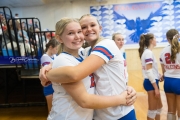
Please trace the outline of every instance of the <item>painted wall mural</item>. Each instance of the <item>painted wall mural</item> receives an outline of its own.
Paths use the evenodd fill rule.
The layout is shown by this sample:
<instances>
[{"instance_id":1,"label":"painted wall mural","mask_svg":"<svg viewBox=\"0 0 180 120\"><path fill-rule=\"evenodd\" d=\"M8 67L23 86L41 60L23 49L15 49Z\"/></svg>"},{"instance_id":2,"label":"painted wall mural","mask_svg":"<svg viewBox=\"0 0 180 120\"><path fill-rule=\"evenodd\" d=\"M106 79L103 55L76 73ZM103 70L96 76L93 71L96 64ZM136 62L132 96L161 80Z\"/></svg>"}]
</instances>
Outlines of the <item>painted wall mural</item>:
<instances>
[{"instance_id":1,"label":"painted wall mural","mask_svg":"<svg viewBox=\"0 0 180 120\"><path fill-rule=\"evenodd\" d=\"M133 3L127 4L103 5L101 6L91 6L90 9L90 13L95 16L96 16L103 28L102 32L102 36L106 38L112 38L112 34L116 32L122 33L125 38L125 43L128 44L137 44L139 40L140 35L143 33L153 33L156 37L157 42L160 43L167 42L165 34L166 34L167 30L174 28L180 31L180 0L162 0L164 1L150 2Z\"/></svg>"}]
</instances>

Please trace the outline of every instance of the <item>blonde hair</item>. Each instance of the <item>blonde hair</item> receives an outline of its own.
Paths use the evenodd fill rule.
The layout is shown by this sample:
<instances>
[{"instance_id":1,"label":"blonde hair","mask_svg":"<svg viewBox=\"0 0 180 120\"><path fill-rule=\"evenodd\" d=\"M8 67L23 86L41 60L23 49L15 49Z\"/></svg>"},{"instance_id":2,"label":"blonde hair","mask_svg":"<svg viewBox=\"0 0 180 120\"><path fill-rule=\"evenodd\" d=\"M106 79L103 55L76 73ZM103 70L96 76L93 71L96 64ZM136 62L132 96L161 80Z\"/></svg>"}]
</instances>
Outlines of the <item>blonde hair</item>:
<instances>
[{"instance_id":1,"label":"blonde hair","mask_svg":"<svg viewBox=\"0 0 180 120\"><path fill-rule=\"evenodd\" d=\"M55 30L56 38L58 34L60 37L63 33L67 25L72 22L76 22L79 23L79 20L78 19L68 18L62 18L61 20L56 23ZM58 54L62 52L63 50L63 43L61 43L58 47Z\"/></svg>"},{"instance_id":2,"label":"blonde hair","mask_svg":"<svg viewBox=\"0 0 180 120\"><path fill-rule=\"evenodd\" d=\"M79 20L80 21L85 17L91 17L95 18L99 26L101 26L99 22L96 17L90 14L86 14L82 16L81 17ZM99 36L95 44L95 45L100 42L100 41L104 39L103 37Z\"/></svg>"},{"instance_id":3,"label":"blonde hair","mask_svg":"<svg viewBox=\"0 0 180 120\"><path fill-rule=\"evenodd\" d=\"M166 36L169 41L171 45L171 61L174 62L176 58L176 54L180 52L180 47L178 39L179 41L179 34L177 30L175 29L171 29L167 31Z\"/></svg>"},{"instance_id":4,"label":"blonde hair","mask_svg":"<svg viewBox=\"0 0 180 120\"><path fill-rule=\"evenodd\" d=\"M150 43L150 40L154 38L154 35L152 33L149 33L145 34L141 34L139 42L139 49L138 50L140 59L144 51L145 47L149 47Z\"/></svg>"},{"instance_id":5,"label":"blonde hair","mask_svg":"<svg viewBox=\"0 0 180 120\"><path fill-rule=\"evenodd\" d=\"M90 14L86 14L82 16L81 17L79 20L79 21L83 19L85 17L92 17L96 19L98 24L101 26L99 22L96 17Z\"/></svg>"},{"instance_id":6,"label":"blonde hair","mask_svg":"<svg viewBox=\"0 0 180 120\"><path fill-rule=\"evenodd\" d=\"M112 36L112 40L116 41L115 40L116 35L123 35L120 33L114 33Z\"/></svg>"}]
</instances>

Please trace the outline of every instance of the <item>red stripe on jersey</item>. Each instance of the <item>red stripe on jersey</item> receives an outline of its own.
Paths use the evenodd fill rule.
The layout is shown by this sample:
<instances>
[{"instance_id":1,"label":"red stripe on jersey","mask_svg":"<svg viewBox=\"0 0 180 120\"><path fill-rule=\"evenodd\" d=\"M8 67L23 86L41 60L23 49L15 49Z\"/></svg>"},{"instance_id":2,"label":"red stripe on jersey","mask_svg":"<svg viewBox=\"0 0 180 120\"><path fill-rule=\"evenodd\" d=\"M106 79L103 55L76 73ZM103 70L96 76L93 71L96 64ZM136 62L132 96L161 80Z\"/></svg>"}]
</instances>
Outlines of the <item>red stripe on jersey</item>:
<instances>
[{"instance_id":1,"label":"red stripe on jersey","mask_svg":"<svg viewBox=\"0 0 180 120\"><path fill-rule=\"evenodd\" d=\"M100 51L110 58L111 60L113 58L113 54L112 56L106 49L99 47L97 47L92 50L94 51L95 50Z\"/></svg>"}]
</instances>

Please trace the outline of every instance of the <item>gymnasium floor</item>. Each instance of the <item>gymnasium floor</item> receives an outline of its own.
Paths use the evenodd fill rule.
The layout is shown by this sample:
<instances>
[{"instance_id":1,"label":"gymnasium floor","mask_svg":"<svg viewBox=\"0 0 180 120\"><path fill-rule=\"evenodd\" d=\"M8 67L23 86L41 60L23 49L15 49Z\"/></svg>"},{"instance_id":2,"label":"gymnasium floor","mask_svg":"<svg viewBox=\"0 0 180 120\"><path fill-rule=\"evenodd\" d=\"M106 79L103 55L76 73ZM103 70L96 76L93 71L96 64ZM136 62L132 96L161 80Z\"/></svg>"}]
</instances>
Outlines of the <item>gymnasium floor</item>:
<instances>
[{"instance_id":1,"label":"gymnasium floor","mask_svg":"<svg viewBox=\"0 0 180 120\"><path fill-rule=\"evenodd\" d=\"M0 108L0 120L46 120L47 114L47 110L46 106L29 106L27 107L18 107L4 108ZM147 97L146 93L143 88L142 84L143 80L142 76L141 71L128 71L129 73L129 85L134 87L135 88L137 92L137 96L138 96L136 101L135 104L134 104L137 117L137 120L146 120L147 106ZM161 95L161 96L163 103L163 110L161 114L161 120L166 120L167 107L165 93L164 95L163 88L163 83L160 83Z\"/></svg>"}]
</instances>

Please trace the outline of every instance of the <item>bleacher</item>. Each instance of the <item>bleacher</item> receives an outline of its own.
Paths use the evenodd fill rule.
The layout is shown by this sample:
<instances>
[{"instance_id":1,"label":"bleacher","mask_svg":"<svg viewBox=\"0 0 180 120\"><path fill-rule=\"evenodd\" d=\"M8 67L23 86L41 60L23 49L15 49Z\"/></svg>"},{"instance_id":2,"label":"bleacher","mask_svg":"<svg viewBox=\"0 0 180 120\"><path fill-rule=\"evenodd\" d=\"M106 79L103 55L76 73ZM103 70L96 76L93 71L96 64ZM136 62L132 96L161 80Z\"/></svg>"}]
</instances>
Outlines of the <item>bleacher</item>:
<instances>
[{"instance_id":1,"label":"bleacher","mask_svg":"<svg viewBox=\"0 0 180 120\"><path fill-rule=\"evenodd\" d=\"M29 80L33 81L31 80L37 81L34 83L40 83L39 79L38 78L40 67L41 67L40 62L40 58L43 54L45 49L45 44L48 42L47 35L50 35L51 38L54 31L42 31L41 28L41 24L39 19L37 18L32 17L24 18L14 18L12 15L11 9L7 7L3 6L1 7L0 5L0 14L4 16L4 18L0 20L0 27L2 30L2 37L0 40L0 91L3 91L3 93L0 92L3 96L4 100L0 99L0 106L15 106L24 105L26 106L32 104L39 104L37 105L45 104L45 99L39 102L28 102L27 97L27 87L26 82ZM23 100L18 101L15 103L11 102L10 97L9 97L13 90L13 88L11 88L10 82L13 78L15 82L16 80L16 85L12 86L14 87L19 86L21 92L22 92L20 96L21 96ZM39 27L38 28L39 30L37 31L35 26L34 23L37 22ZM22 38L20 42L19 36ZM31 46L29 50L27 46ZM24 52L21 52L23 48ZM28 37L26 37L26 32ZM43 93L42 91L42 95L43 97ZM15 76L12 78L10 77ZM18 93L17 96L19 96ZM22 85L17 85L20 84Z\"/></svg>"}]
</instances>

